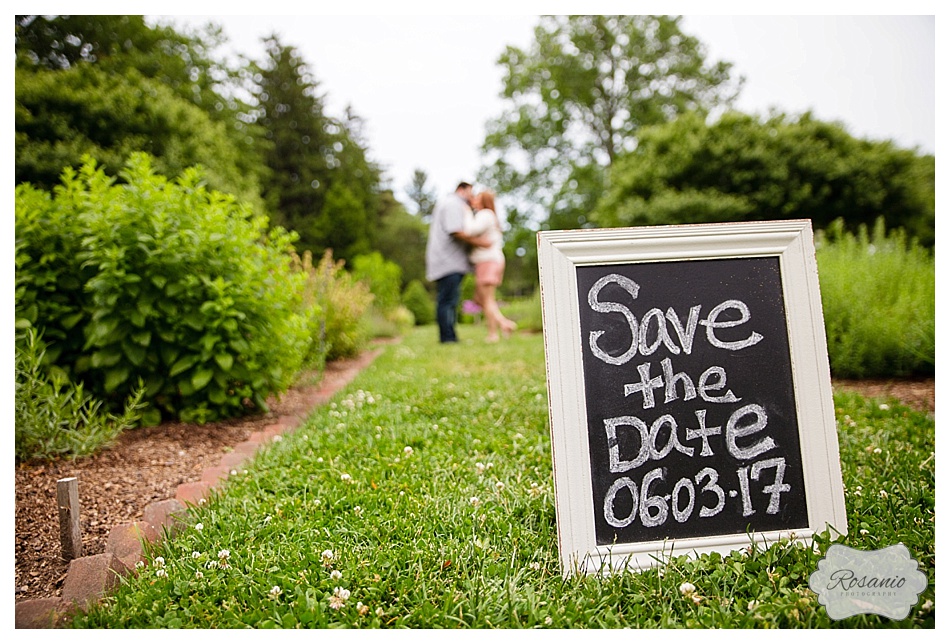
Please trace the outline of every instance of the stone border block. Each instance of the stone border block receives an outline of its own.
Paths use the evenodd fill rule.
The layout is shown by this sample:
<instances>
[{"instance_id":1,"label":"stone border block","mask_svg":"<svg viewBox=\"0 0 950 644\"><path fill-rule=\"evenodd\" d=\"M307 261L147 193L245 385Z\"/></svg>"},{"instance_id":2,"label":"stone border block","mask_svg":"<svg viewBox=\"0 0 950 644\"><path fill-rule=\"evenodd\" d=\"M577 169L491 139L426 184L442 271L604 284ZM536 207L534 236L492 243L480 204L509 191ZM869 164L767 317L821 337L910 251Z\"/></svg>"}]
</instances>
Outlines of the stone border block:
<instances>
[{"instance_id":1,"label":"stone border block","mask_svg":"<svg viewBox=\"0 0 950 644\"><path fill-rule=\"evenodd\" d=\"M84 609L96 602L119 585L121 576L119 572L125 569L124 564L112 553L106 553L79 558L71 560L62 592L62 602L67 603L74 603Z\"/></svg>"},{"instance_id":2,"label":"stone border block","mask_svg":"<svg viewBox=\"0 0 950 644\"><path fill-rule=\"evenodd\" d=\"M186 505L197 505L206 500L213 485L207 481L196 481L181 484L177 487L176 492L175 499Z\"/></svg>"},{"instance_id":3,"label":"stone border block","mask_svg":"<svg viewBox=\"0 0 950 644\"><path fill-rule=\"evenodd\" d=\"M167 499L162 501L154 502L146 506L143 514L144 522L158 534L157 542L165 532L170 536L174 535L183 525L183 518L186 512L186 507L182 502L176 499Z\"/></svg>"},{"instance_id":4,"label":"stone border block","mask_svg":"<svg viewBox=\"0 0 950 644\"><path fill-rule=\"evenodd\" d=\"M110 532L105 549L106 553L113 553L122 563L128 572L133 571L137 562L145 562L144 551L144 543L156 541L158 535L145 521L122 524L113 528Z\"/></svg>"},{"instance_id":5,"label":"stone border block","mask_svg":"<svg viewBox=\"0 0 950 644\"><path fill-rule=\"evenodd\" d=\"M15 629L39 629L54 628L62 623L65 614L64 605L59 597L26 600L16 603L15 610Z\"/></svg>"}]
</instances>

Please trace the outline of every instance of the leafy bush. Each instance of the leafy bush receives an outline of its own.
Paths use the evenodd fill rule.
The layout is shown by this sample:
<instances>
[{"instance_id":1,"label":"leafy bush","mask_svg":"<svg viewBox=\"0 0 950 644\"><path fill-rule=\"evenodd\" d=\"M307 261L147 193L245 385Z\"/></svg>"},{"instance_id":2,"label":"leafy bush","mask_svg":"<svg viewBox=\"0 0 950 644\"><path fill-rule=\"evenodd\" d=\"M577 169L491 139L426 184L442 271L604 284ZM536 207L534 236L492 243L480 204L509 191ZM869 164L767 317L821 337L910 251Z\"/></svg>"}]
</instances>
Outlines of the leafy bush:
<instances>
[{"instance_id":1,"label":"leafy bush","mask_svg":"<svg viewBox=\"0 0 950 644\"><path fill-rule=\"evenodd\" d=\"M539 288L531 297L519 298L501 304L501 309L504 315L517 323L519 330L534 332L540 332L543 330L542 319L542 310Z\"/></svg>"},{"instance_id":2,"label":"leafy bush","mask_svg":"<svg viewBox=\"0 0 950 644\"><path fill-rule=\"evenodd\" d=\"M311 317L311 323L318 326L311 329L311 333L317 340L317 350L328 361L357 355L365 346L370 336L366 315L373 301L373 295L366 284L356 279L344 269L344 260L334 261L332 250L327 250L316 268L310 266L309 253L305 253L307 282L306 291L320 306L324 316Z\"/></svg>"},{"instance_id":3,"label":"leafy bush","mask_svg":"<svg viewBox=\"0 0 950 644\"><path fill-rule=\"evenodd\" d=\"M418 280L413 280L407 286L402 295L402 304L413 314L415 323L418 326L432 324L435 320L435 316L434 303L423 283Z\"/></svg>"},{"instance_id":4,"label":"leafy bush","mask_svg":"<svg viewBox=\"0 0 950 644\"><path fill-rule=\"evenodd\" d=\"M163 415L189 422L204 422L266 408L265 397L287 387L298 371L307 341L306 317L300 313L304 274L291 271L289 252L292 236L279 229L267 233L267 222L229 196L203 188L200 171L190 168L174 183L153 172L149 156L135 154L121 175L126 183L119 186L88 158L80 170L67 169L54 197L25 183L16 188L17 318L25 318L44 333L47 361L63 369L70 381L80 383L112 409L132 392L140 379L145 385L145 423L158 423Z\"/></svg>"},{"instance_id":5,"label":"leafy bush","mask_svg":"<svg viewBox=\"0 0 950 644\"><path fill-rule=\"evenodd\" d=\"M400 305L400 295L402 271L398 265L391 261L387 260L378 252L374 252L355 257L352 263L352 273L355 278L366 283L374 297L374 305L384 312Z\"/></svg>"},{"instance_id":6,"label":"leafy bush","mask_svg":"<svg viewBox=\"0 0 950 644\"><path fill-rule=\"evenodd\" d=\"M857 235L846 233L840 220L818 237L816 256L818 264L830 364L833 376L858 378L933 375L935 368L935 261L933 256L914 241L909 241L901 230L885 234L883 220L879 220L871 234L862 226Z\"/></svg>"},{"instance_id":7,"label":"leafy bush","mask_svg":"<svg viewBox=\"0 0 950 644\"><path fill-rule=\"evenodd\" d=\"M61 372L44 368L44 346L34 330L30 327L15 346L15 457L21 461L37 459L48 460L63 456L78 457L89 455L114 442L121 432L136 425L144 389L139 387L127 401L123 412L117 417L102 410L102 403L85 392L82 384L72 385L65 380Z\"/></svg>"}]
</instances>

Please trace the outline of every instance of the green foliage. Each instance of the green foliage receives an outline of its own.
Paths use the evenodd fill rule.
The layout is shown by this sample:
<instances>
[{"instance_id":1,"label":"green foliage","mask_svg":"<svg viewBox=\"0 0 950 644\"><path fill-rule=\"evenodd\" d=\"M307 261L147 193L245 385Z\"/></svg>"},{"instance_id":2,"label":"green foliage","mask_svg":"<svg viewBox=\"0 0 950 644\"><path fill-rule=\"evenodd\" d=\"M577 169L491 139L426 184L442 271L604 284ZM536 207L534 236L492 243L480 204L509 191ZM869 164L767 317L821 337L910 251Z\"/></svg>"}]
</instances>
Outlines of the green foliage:
<instances>
[{"instance_id":1,"label":"green foliage","mask_svg":"<svg viewBox=\"0 0 950 644\"><path fill-rule=\"evenodd\" d=\"M374 244L374 249L379 251L386 259L395 263L401 268L403 287L414 280L425 281L425 251L427 240L427 227L422 218L408 213L403 205L397 201L390 190L385 190L379 194L379 228Z\"/></svg>"},{"instance_id":2,"label":"green foliage","mask_svg":"<svg viewBox=\"0 0 950 644\"><path fill-rule=\"evenodd\" d=\"M37 460L51 460L62 457L74 458L90 455L112 444L122 432L133 427L138 423L144 389L141 385L132 393L120 415L112 415L102 409L102 403L86 393L81 383L74 385L66 381L61 371L45 367L43 344L33 328L28 328L15 345L15 456L18 461Z\"/></svg>"},{"instance_id":3,"label":"green foliage","mask_svg":"<svg viewBox=\"0 0 950 644\"><path fill-rule=\"evenodd\" d=\"M158 545L144 568L88 614L77 616L74 626L88 628L518 628L933 628L935 623L935 418L891 404L835 394L850 533L840 543L869 551L903 541L931 582L906 620L896 621L870 614L832 621L807 585L830 541L825 533L804 547L782 540L766 549L751 546L731 553L679 557L642 572L562 578L559 566L543 344L540 335L516 334L504 343L486 344L479 338L435 349L430 329L420 328L390 347L356 380L294 432L257 454L246 475L232 476L220 496L193 512L182 532Z\"/></svg>"},{"instance_id":4,"label":"green foliage","mask_svg":"<svg viewBox=\"0 0 950 644\"><path fill-rule=\"evenodd\" d=\"M432 215L437 198L436 192L427 185L428 181L428 176L426 172L420 169L415 169L410 183L406 189L406 194L414 206L415 216L427 222Z\"/></svg>"},{"instance_id":5,"label":"green foliage","mask_svg":"<svg viewBox=\"0 0 950 644\"><path fill-rule=\"evenodd\" d=\"M434 301L423 283L418 280L414 280L407 285L402 295L402 303L413 315L416 326L427 325L435 322L435 306Z\"/></svg>"},{"instance_id":6,"label":"green foliage","mask_svg":"<svg viewBox=\"0 0 950 644\"><path fill-rule=\"evenodd\" d=\"M379 169L368 160L365 147L359 140L359 119L349 113L346 120L333 119L325 113L324 98L318 93L319 85L296 49L282 44L276 35L265 39L266 60L253 68L253 92L256 102L256 124L266 131L266 138L260 141L261 153L271 174L263 192L267 203L275 217L275 222L299 235L298 249L319 255L331 248L337 258L347 260L371 250L375 235Z\"/></svg>"},{"instance_id":7,"label":"green foliage","mask_svg":"<svg viewBox=\"0 0 950 644\"><path fill-rule=\"evenodd\" d=\"M891 142L874 142L852 138L840 125L818 121L808 114L795 118L776 113L764 120L740 113L728 113L709 125L700 114L685 115L671 123L642 130L636 150L621 157L611 171L611 188L591 217L602 227L756 220L810 218L818 230L841 218L853 232L861 225L871 226L881 217L888 229L902 227L928 247L934 245L935 157L895 148Z\"/></svg>"},{"instance_id":8,"label":"green foliage","mask_svg":"<svg viewBox=\"0 0 950 644\"><path fill-rule=\"evenodd\" d=\"M479 173L479 180L520 204L526 204L534 222L550 218L551 228L578 228L605 188L606 171L618 156L635 146L640 128L669 121L682 113L728 104L739 90L729 79L731 64L723 62L707 63L703 44L680 30L678 17L639 15L542 16L529 50L508 46L498 62L504 73L502 97L508 102L505 112L489 124L482 151L493 154L492 163Z\"/></svg>"},{"instance_id":9,"label":"green foliage","mask_svg":"<svg viewBox=\"0 0 950 644\"><path fill-rule=\"evenodd\" d=\"M334 260L332 251L327 250L316 267L307 270L307 291L318 304L323 312L323 318L312 318L320 327L311 329L311 335L319 339L320 351L327 361L355 356L364 349L370 337L367 316L373 301L373 296L366 284L356 279L344 269L344 260ZM309 266L309 259L304 263Z\"/></svg>"},{"instance_id":10,"label":"green foliage","mask_svg":"<svg viewBox=\"0 0 950 644\"><path fill-rule=\"evenodd\" d=\"M96 66L82 65L62 71L16 70L15 114L15 179L17 184L27 182L38 188L52 191L65 167L79 167L85 154L96 158L107 173L115 176L134 152L151 153L157 171L168 176L176 176L196 164L202 166L204 179L210 188L233 194L252 204L260 204L258 177L248 166L242 148L232 142L226 124L212 120L198 107L177 96L161 83L145 78L133 69L118 73L109 73Z\"/></svg>"},{"instance_id":11,"label":"green foliage","mask_svg":"<svg viewBox=\"0 0 950 644\"><path fill-rule=\"evenodd\" d=\"M401 268L393 262L387 260L377 251L371 253L355 257L352 262L352 273L355 278L366 283L374 297L374 303L380 310L384 311L400 306L401 277Z\"/></svg>"},{"instance_id":12,"label":"green foliage","mask_svg":"<svg viewBox=\"0 0 950 644\"><path fill-rule=\"evenodd\" d=\"M504 315L518 324L519 331L525 331L539 333L543 331L542 311L540 290L536 290L533 295L499 303Z\"/></svg>"},{"instance_id":13,"label":"green foliage","mask_svg":"<svg viewBox=\"0 0 950 644\"><path fill-rule=\"evenodd\" d=\"M842 222L837 222L818 238L816 255L821 283L822 300L831 369L835 376L844 378L897 377L916 375L934 375L935 369L935 257L912 241L908 241L903 231L886 232L880 219L871 233L862 225L857 235L846 232Z\"/></svg>"},{"instance_id":14,"label":"green foliage","mask_svg":"<svg viewBox=\"0 0 950 644\"><path fill-rule=\"evenodd\" d=\"M146 422L158 422L162 415L188 422L203 422L263 409L268 394L282 391L295 377L307 342L305 317L300 308L303 276L290 272L290 235L278 229L266 234L267 222L229 196L203 188L199 171L190 168L174 183L155 173L147 156L134 154L118 185L90 160L78 172L68 169L53 197L24 183L16 190L17 315L43 331L49 362L63 369L71 381L82 383L95 396L112 406L129 395L139 380L145 382Z\"/></svg>"}]
</instances>

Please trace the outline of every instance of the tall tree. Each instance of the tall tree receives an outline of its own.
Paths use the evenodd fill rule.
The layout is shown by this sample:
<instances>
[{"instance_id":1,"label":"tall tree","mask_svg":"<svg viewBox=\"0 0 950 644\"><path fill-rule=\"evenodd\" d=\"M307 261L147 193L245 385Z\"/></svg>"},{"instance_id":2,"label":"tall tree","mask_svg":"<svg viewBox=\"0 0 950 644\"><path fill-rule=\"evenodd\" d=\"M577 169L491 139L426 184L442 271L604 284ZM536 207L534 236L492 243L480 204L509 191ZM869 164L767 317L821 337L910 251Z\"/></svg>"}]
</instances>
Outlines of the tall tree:
<instances>
[{"instance_id":1,"label":"tall tree","mask_svg":"<svg viewBox=\"0 0 950 644\"><path fill-rule=\"evenodd\" d=\"M299 234L301 249L311 250L318 256L325 247L325 234L317 220L325 204L333 155L333 141L330 131L331 123L324 113L324 99L318 92L318 84L295 48L283 45L274 34L264 40L266 57L262 65L257 66L254 76L257 115L256 123L264 129L263 156L271 175L264 189L264 197L277 223Z\"/></svg>"},{"instance_id":2,"label":"tall tree","mask_svg":"<svg viewBox=\"0 0 950 644\"><path fill-rule=\"evenodd\" d=\"M372 250L375 233L380 170L369 158L361 119L348 107L342 121L327 115L324 96L319 92L319 85L295 47L282 44L277 35L265 39L266 60L255 68L253 93L257 102L257 123L266 133L261 147L272 176L265 189L265 197L279 224L299 234L299 249L319 255L328 248L333 248L335 258L347 260Z\"/></svg>"},{"instance_id":3,"label":"tall tree","mask_svg":"<svg viewBox=\"0 0 950 644\"><path fill-rule=\"evenodd\" d=\"M426 172L420 169L415 169L410 183L406 188L407 196L412 203L415 209L415 215L420 217L423 221L427 221L432 214L437 197L433 189L428 186L428 176Z\"/></svg>"},{"instance_id":4,"label":"tall tree","mask_svg":"<svg viewBox=\"0 0 950 644\"><path fill-rule=\"evenodd\" d=\"M678 17L633 15L625 16L544 16L536 28L534 42L528 51L509 46L498 61L504 70L503 98L509 103L504 113L490 124L483 148L490 162L480 173L480 180L518 201L536 222L555 228L585 225L585 217L606 185L606 172L618 155L635 147L637 132L644 126L665 122L687 111L707 111L736 97L741 82L731 82L729 62L707 63L704 48L697 39L681 31Z\"/></svg>"},{"instance_id":5,"label":"tall tree","mask_svg":"<svg viewBox=\"0 0 950 644\"><path fill-rule=\"evenodd\" d=\"M776 113L765 119L733 112L710 124L695 114L665 125L643 129L637 149L618 160L611 173L611 187L592 216L600 226L618 226L798 218L810 218L816 228L824 228L838 218L855 231L862 224L870 228L882 217L887 228L902 228L928 246L935 242L935 157L897 148L891 142L862 140L851 136L838 124L819 121L807 113L796 118Z\"/></svg>"}]
</instances>

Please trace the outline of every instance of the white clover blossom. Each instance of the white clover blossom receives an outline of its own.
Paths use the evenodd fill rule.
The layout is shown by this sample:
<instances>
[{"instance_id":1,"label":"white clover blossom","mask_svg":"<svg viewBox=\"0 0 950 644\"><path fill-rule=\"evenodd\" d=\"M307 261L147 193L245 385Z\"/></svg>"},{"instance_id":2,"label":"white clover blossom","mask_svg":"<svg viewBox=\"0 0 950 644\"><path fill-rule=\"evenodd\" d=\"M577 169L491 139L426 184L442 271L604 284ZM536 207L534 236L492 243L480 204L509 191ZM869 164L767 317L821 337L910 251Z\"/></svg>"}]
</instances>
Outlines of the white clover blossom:
<instances>
[{"instance_id":1,"label":"white clover blossom","mask_svg":"<svg viewBox=\"0 0 950 644\"><path fill-rule=\"evenodd\" d=\"M159 568L161 569L156 570L156 576L160 578L165 578L169 577L167 571L163 568Z\"/></svg>"},{"instance_id":2,"label":"white clover blossom","mask_svg":"<svg viewBox=\"0 0 950 644\"><path fill-rule=\"evenodd\" d=\"M361 602L357 602L356 609L357 607L357 611L361 616L365 616L369 611L369 607L365 605Z\"/></svg>"},{"instance_id":3,"label":"white clover blossom","mask_svg":"<svg viewBox=\"0 0 950 644\"><path fill-rule=\"evenodd\" d=\"M879 405L879 409L882 410L889 410L890 407L889 406L887 403L883 403Z\"/></svg>"},{"instance_id":4,"label":"white clover blossom","mask_svg":"<svg viewBox=\"0 0 950 644\"><path fill-rule=\"evenodd\" d=\"M332 580L337 581L341 579L343 575L342 574L339 570L333 570L330 574L331 581Z\"/></svg>"},{"instance_id":5,"label":"white clover blossom","mask_svg":"<svg viewBox=\"0 0 950 644\"><path fill-rule=\"evenodd\" d=\"M229 559L230 555L230 551L227 549L223 549L218 552L218 558L222 560L226 560Z\"/></svg>"},{"instance_id":6,"label":"white clover blossom","mask_svg":"<svg viewBox=\"0 0 950 644\"><path fill-rule=\"evenodd\" d=\"M504 482L498 481L495 485L496 489L500 492L504 490L505 486Z\"/></svg>"},{"instance_id":7,"label":"white clover blossom","mask_svg":"<svg viewBox=\"0 0 950 644\"><path fill-rule=\"evenodd\" d=\"M201 557L201 553L198 551L193 551L191 555L193 559L197 559Z\"/></svg>"},{"instance_id":8,"label":"white clover blossom","mask_svg":"<svg viewBox=\"0 0 950 644\"><path fill-rule=\"evenodd\" d=\"M202 531L204 526L203 525L202 523L197 523L194 527L196 531Z\"/></svg>"},{"instance_id":9,"label":"white clover blossom","mask_svg":"<svg viewBox=\"0 0 950 644\"><path fill-rule=\"evenodd\" d=\"M361 506L356 506L353 508L353 512L358 515L360 515L362 514L362 510Z\"/></svg>"},{"instance_id":10,"label":"white clover blossom","mask_svg":"<svg viewBox=\"0 0 950 644\"><path fill-rule=\"evenodd\" d=\"M142 560L136 562L135 567L140 569L143 568L144 568L145 564Z\"/></svg>"},{"instance_id":11,"label":"white clover blossom","mask_svg":"<svg viewBox=\"0 0 950 644\"><path fill-rule=\"evenodd\" d=\"M471 505L476 506L480 505L480 499L476 496L471 496L470 501Z\"/></svg>"},{"instance_id":12,"label":"white clover blossom","mask_svg":"<svg viewBox=\"0 0 950 644\"><path fill-rule=\"evenodd\" d=\"M334 592L329 601L330 607L335 610L339 610L344 606L350 595L350 591L344 588L339 587L335 587Z\"/></svg>"},{"instance_id":13,"label":"white clover blossom","mask_svg":"<svg viewBox=\"0 0 950 644\"><path fill-rule=\"evenodd\" d=\"M204 577L203 573L199 570L200 571L196 571L195 574L196 579L200 580Z\"/></svg>"},{"instance_id":14,"label":"white clover blossom","mask_svg":"<svg viewBox=\"0 0 950 644\"><path fill-rule=\"evenodd\" d=\"M349 474L345 473L342 473L340 477L342 481L349 481L351 480L351 476Z\"/></svg>"},{"instance_id":15,"label":"white clover blossom","mask_svg":"<svg viewBox=\"0 0 950 644\"><path fill-rule=\"evenodd\" d=\"M863 536L865 536L870 533L869 532L867 529L863 529L863 528L859 530L859 533Z\"/></svg>"},{"instance_id":16,"label":"white clover blossom","mask_svg":"<svg viewBox=\"0 0 950 644\"><path fill-rule=\"evenodd\" d=\"M412 455L414 450L411 446L407 446L405 447L404 447L403 451L407 456Z\"/></svg>"},{"instance_id":17,"label":"white clover blossom","mask_svg":"<svg viewBox=\"0 0 950 644\"><path fill-rule=\"evenodd\" d=\"M882 453L882 449L880 447L876 447L875 449L874 447L873 453L877 454L881 454Z\"/></svg>"},{"instance_id":18,"label":"white clover blossom","mask_svg":"<svg viewBox=\"0 0 950 644\"><path fill-rule=\"evenodd\" d=\"M695 593L696 587L692 583L688 582L683 582L679 587L679 592L684 595L691 595Z\"/></svg>"},{"instance_id":19,"label":"white clover blossom","mask_svg":"<svg viewBox=\"0 0 950 644\"><path fill-rule=\"evenodd\" d=\"M331 565L334 558L334 554L332 550L326 549L321 554L322 563L328 567Z\"/></svg>"},{"instance_id":20,"label":"white clover blossom","mask_svg":"<svg viewBox=\"0 0 950 644\"><path fill-rule=\"evenodd\" d=\"M157 567L162 568L164 567L165 563L165 561L163 557L159 556L154 559L154 563Z\"/></svg>"},{"instance_id":21,"label":"white clover blossom","mask_svg":"<svg viewBox=\"0 0 950 644\"><path fill-rule=\"evenodd\" d=\"M377 617L381 617L384 615L384 611L382 607L378 607L375 612L375 613Z\"/></svg>"},{"instance_id":22,"label":"white clover blossom","mask_svg":"<svg viewBox=\"0 0 950 644\"><path fill-rule=\"evenodd\" d=\"M273 599L276 599L282 592L281 588L276 585L271 588L269 592L269 596Z\"/></svg>"}]
</instances>

